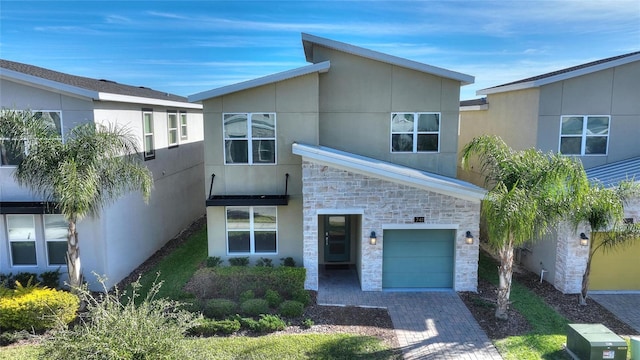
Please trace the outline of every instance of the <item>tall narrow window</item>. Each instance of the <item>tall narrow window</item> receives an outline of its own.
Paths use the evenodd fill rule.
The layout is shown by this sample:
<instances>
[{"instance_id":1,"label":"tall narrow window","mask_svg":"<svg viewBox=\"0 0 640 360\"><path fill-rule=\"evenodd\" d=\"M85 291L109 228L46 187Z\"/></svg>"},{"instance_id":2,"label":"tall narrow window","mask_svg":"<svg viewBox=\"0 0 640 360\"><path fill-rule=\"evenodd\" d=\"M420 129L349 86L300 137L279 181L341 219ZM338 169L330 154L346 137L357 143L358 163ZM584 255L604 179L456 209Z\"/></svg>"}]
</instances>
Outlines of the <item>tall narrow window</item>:
<instances>
[{"instance_id":1,"label":"tall narrow window","mask_svg":"<svg viewBox=\"0 0 640 360\"><path fill-rule=\"evenodd\" d=\"M187 113L185 112L181 112L180 115L180 136L182 140L186 140L188 137L188 130Z\"/></svg>"},{"instance_id":2,"label":"tall narrow window","mask_svg":"<svg viewBox=\"0 0 640 360\"><path fill-rule=\"evenodd\" d=\"M178 146L178 116L176 112L167 112L168 120L168 146L173 147Z\"/></svg>"},{"instance_id":3,"label":"tall narrow window","mask_svg":"<svg viewBox=\"0 0 640 360\"><path fill-rule=\"evenodd\" d=\"M56 215L44 215L44 233L45 237L48 263L51 266L55 266L66 265L67 238L68 230L68 224L63 215L54 214Z\"/></svg>"},{"instance_id":4,"label":"tall narrow window","mask_svg":"<svg viewBox=\"0 0 640 360\"><path fill-rule=\"evenodd\" d=\"M224 125L225 157L225 163L230 164L275 164L276 160L276 117L275 113L229 113L223 115Z\"/></svg>"},{"instance_id":5,"label":"tall narrow window","mask_svg":"<svg viewBox=\"0 0 640 360\"><path fill-rule=\"evenodd\" d=\"M561 116L561 123L560 140L559 149L560 153L567 155L607 155L610 120L610 116L603 115L601 116L583 116Z\"/></svg>"},{"instance_id":6,"label":"tall narrow window","mask_svg":"<svg viewBox=\"0 0 640 360\"><path fill-rule=\"evenodd\" d=\"M440 121L440 113L428 113L391 113L391 152L439 152Z\"/></svg>"},{"instance_id":7,"label":"tall narrow window","mask_svg":"<svg viewBox=\"0 0 640 360\"><path fill-rule=\"evenodd\" d=\"M143 109L143 114L144 148L144 159L146 160L155 159L154 134L154 130L153 111L150 109Z\"/></svg>"},{"instance_id":8,"label":"tall narrow window","mask_svg":"<svg viewBox=\"0 0 640 360\"><path fill-rule=\"evenodd\" d=\"M37 266L36 245L36 237L34 217L33 215L6 215L8 235L10 245L11 259L12 266Z\"/></svg>"},{"instance_id":9,"label":"tall narrow window","mask_svg":"<svg viewBox=\"0 0 640 360\"><path fill-rule=\"evenodd\" d=\"M277 208L272 206L262 207L226 207L227 239L228 254L273 254L277 253Z\"/></svg>"}]
</instances>

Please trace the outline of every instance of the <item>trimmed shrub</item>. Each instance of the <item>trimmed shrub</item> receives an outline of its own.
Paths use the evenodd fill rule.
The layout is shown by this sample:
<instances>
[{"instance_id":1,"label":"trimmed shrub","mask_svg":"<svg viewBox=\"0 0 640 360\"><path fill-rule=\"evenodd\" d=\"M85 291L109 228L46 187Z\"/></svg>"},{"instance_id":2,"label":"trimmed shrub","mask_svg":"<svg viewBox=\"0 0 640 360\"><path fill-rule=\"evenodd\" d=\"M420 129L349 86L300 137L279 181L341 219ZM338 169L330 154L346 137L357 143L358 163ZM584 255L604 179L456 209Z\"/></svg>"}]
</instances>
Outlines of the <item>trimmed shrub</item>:
<instances>
[{"instance_id":1,"label":"trimmed shrub","mask_svg":"<svg viewBox=\"0 0 640 360\"><path fill-rule=\"evenodd\" d=\"M302 315L304 311L304 307L303 303L296 301L292 300L288 300L281 303L279 307L279 312L282 316L287 317L293 318L294 317L298 317Z\"/></svg>"},{"instance_id":2,"label":"trimmed shrub","mask_svg":"<svg viewBox=\"0 0 640 360\"><path fill-rule=\"evenodd\" d=\"M291 257L284 257L286 258L281 258L281 265L285 267L295 267L296 265L296 264L295 260Z\"/></svg>"},{"instance_id":3,"label":"trimmed shrub","mask_svg":"<svg viewBox=\"0 0 640 360\"><path fill-rule=\"evenodd\" d=\"M192 313L196 313L201 312L203 307L201 302L197 299L193 298L195 299L186 299L182 301L181 300L181 304L180 308L183 310L188 311Z\"/></svg>"},{"instance_id":4,"label":"trimmed shrub","mask_svg":"<svg viewBox=\"0 0 640 360\"><path fill-rule=\"evenodd\" d=\"M266 300L271 308L275 308L279 306L283 300L279 293L278 292L271 289L267 289L265 293L264 299Z\"/></svg>"},{"instance_id":5,"label":"trimmed shrub","mask_svg":"<svg viewBox=\"0 0 640 360\"><path fill-rule=\"evenodd\" d=\"M241 304L241 310L243 314L251 316L257 316L263 314L269 313L269 306L267 301L263 299L249 299Z\"/></svg>"},{"instance_id":6,"label":"trimmed shrub","mask_svg":"<svg viewBox=\"0 0 640 360\"><path fill-rule=\"evenodd\" d=\"M224 261L219 256L216 256L212 257L208 257L206 260L206 267L211 267L209 268L221 266Z\"/></svg>"},{"instance_id":7,"label":"trimmed shrub","mask_svg":"<svg viewBox=\"0 0 640 360\"><path fill-rule=\"evenodd\" d=\"M263 332L272 332L284 330L286 328L286 324L279 316L275 315L265 314L261 314L258 323L258 331Z\"/></svg>"},{"instance_id":8,"label":"trimmed shrub","mask_svg":"<svg viewBox=\"0 0 640 360\"><path fill-rule=\"evenodd\" d=\"M242 328L247 329L253 331L259 331L259 322L255 320L256 319L237 316L235 319L236 320L240 323Z\"/></svg>"},{"instance_id":9,"label":"trimmed shrub","mask_svg":"<svg viewBox=\"0 0 640 360\"><path fill-rule=\"evenodd\" d=\"M109 294L102 280L104 292L98 299L84 289L78 289L82 299L87 305L87 315L90 321L83 321L71 329L59 327L51 332L51 336L42 347L42 358L49 359L88 360L99 359L133 359L137 360L154 359L185 359L190 358L183 340L187 331L198 324L201 317L180 309L180 303L162 298L155 298L162 283L154 283L148 293L136 303L135 299L139 297L141 285L138 281L132 283L131 296L121 296L117 289Z\"/></svg>"},{"instance_id":10,"label":"trimmed shrub","mask_svg":"<svg viewBox=\"0 0 640 360\"><path fill-rule=\"evenodd\" d=\"M239 297L239 302L242 303L243 303L248 300L253 299L255 298L255 294L253 290L247 290L243 292L242 292Z\"/></svg>"},{"instance_id":11,"label":"trimmed shrub","mask_svg":"<svg viewBox=\"0 0 640 360\"><path fill-rule=\"evenodd\" d=\"M302 303L304 307L308 306L309 305L311 301L311 297L309 293L309 291L302 289L297 289L297 290L293 292L291 298L296 301Z\"/></svg>"},{"instance_id":12,"label":"trimmed shrub","mask_svg":"<svg viewBox=\"0 0 640 360\"><path fill-rule=\"evenodd\" d=\"M249 262L249 257L239 257L235 258L229 258L228 260L231 266L235 266L244 267L248 266L250 261Z\"/></svg>"},{"instance_id":13,"label":"trimmed shrub","mask_svg":"<svg viewBox=\"0 0 640 360\"><path fill-rule=\"evenodd\" d=\"M38 275L34 273L26 272L21 272L12 277L14 278L10 279L10 283L11 281L10 287L15 287L17 281L19 283L23 286L36 285L38 282Z\"/></svg>"},{"instance_id":14,"label":"trimmed shrub","mask_svg":"<svg viewBox=\"0 0 640 360\"><path fill-rule=\"evenodd\" d=\"M51 288L59 288L60 284L60 278L61 274L60 272L60 268L59 268L54 271L50 271L44 272L39 275L40 281L40 285Z\"/></svg>"},{"instance_id":15,"label":"trimmed shrub","mask_svg":"<svg viewBox=\"0 0 640 360\"><path fill-rule=\"evenodd\" d=\"M268 258L262 258L262 257L256 261L255 266L258 267L273 267L272 259Z\"/></svg>"},{"instance_id":16,"label":"trimmed shrub","mask_svg":"<svg viewBox=\"0 0 640 360\"><path fill-rule=\"evenodd\" d=\"M232 334L240 330L241 326L240 322L238 320L234 319L219 320L207 319L206 318L201 320L199 324L191 328L189 331L190 334L200 336L212 336L218 334Z\"/></svg>"},{"instance_id":17,"label":"trimmed shrub","mask_svg":"<svg viewBox=\"0 0 640 360\"><path fill-rule=\"evenodd\" d=\"M234 301L226 299L212 299L207 301L204 307L203 312L204 315L209 318L215 318L222 319L236 313L237 305Z\"/></svg>"},{"instance_id":18,"label":"trimmed shrub","mask_svg":"<svg viewBox=\"0 0 640 360\"><path fill-rule=\"evenodd\" d=\"M76 313L79 307L79 301L78 297L68 292L36 286L31 286L23 287L18 281L16 289L5 292L5 296L0 299L0 327L18 330L41 330L50 329L61 323L68 324L76 318Z\"/></svg>"}]
</instances>

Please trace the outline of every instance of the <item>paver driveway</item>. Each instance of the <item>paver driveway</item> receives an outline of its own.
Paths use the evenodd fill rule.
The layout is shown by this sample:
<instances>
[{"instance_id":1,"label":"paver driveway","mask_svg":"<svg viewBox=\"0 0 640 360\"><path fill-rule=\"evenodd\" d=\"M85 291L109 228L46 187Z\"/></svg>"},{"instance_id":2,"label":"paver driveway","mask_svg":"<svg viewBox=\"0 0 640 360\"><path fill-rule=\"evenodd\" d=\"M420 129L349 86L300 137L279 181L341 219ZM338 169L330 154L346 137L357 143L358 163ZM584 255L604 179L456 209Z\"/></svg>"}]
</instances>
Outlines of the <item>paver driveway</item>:
<instances>
[{"instance_id":1,"label":"paver driveway","mask_svg":"<svg viewBox=\"0 0 640 360\"><path fill-rule=\"evenodd\" d=\"M593 294L589 295L591 298L599 303L616 316L617 318L626 323L640 333L640 293L627 294L623 293L617 293L615 294Z\"/></svg>"},{"instance_id":2,"label":"paver driveway","mask_svg":"<svg viewBox=\"0 0 640 360\"><path fill-rule=\"evenodd\" d=\"M409 292L364 292L360 290L354 270L334 270L321 272L317 303L325 305L343 305L381 307L387 309L392 320L400 345L403 349L405 359L467 359L471 360L490 359L502 359L497 351L455 291Z\"/></svg>"}]
</instances>

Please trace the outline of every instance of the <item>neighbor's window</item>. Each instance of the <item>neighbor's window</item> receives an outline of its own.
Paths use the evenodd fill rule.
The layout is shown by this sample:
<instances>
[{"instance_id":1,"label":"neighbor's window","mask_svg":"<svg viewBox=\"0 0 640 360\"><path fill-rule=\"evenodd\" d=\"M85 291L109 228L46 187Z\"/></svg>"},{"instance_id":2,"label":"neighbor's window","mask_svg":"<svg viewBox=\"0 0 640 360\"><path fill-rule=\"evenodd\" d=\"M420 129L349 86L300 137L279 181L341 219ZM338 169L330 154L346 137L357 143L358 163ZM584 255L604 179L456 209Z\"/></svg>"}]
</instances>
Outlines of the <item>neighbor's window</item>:
<instances>
[{"instance_id":1,"label":"neighbor's window","mask_svg":"<svg viewBox=\"0 0 640 360\"><path fill-rule=\"evenodd\" d=\"M44 215L44 233L45 237L48 263L51 266L66 265L67 240L68 228L68 224L63 215L56 214L54 215Z\"/></svg>"},{"instance_id":2,"label":"neighbor's window","mask_svg":"<svg viewBox=\"0 0 640 360\"><path fill-rule=\"evenodd\" d=\"M178 116L176 112L167 112L168 120L168 146L173 147L178 145Z\"/></svg>"},{"instance_id":3,"label":"neighbor's window","mask_svg":"<svg viewBox=\"0 0 640 360\"><path fill-rule=\"evenodd\" d=\"M610 120L610 116L603 115L593 116L577 116L561 116L561 123L560 142L559 149L560 153L566 155L607 155Z\"/></svg>"},{"instance_id":4,"label":"neighbor's window","mask_svg":"<svg viewBox=\"0 0 640 360\"><path fill-rule=\"evenodd\" d=\"M276 206L260 207L247 206L245 207L237 206L239 207L226 207L227 248L228 254L272 254L277 253L277 210Z\"/></svg>"},{"instance_id":5,"label":"neighbor's window","mask_svg":"<svg viewBox=\"0 0 640 360\"><path fill-rule=\"evenodd\" d=\"M188 130L187 113L185 112L181 112L180 115L180 131L181 139L183 139L183 140L188 138Z\"/></svg>"},{"instance_id":6,"label":"neighbor's window","mask_svg":"<svg viewBox=\"0 0 640 360\"><path fill-rule=\"evenodd\" d=\"M155 159L154 136L154 130L153 111L151 110L143 109L143 113L144 151L144 160Z\"/></svg>"},{"instance_id":7,"label":"neighbor's window","mask_svg":"<svg viewBox=\"0 0 640 360\"><path fill-rule=\"evenodd\" d=\"M2 134L0 134L0 166L17 166L24 157L24 150L28 145L23 142L19 149L14 146L10 146L8 138ZM56 129L56 133L60 136L62 136L62 125L61 112L57 111L34 111L33 116L49 124Z\"/></svg>"},{"instance_id":8,"label":"neighbor's window","mask_svg":"<svg viewBox=\"0 0 640 360\"><path fill-rule=\"evenodd\" d=\"M422 112L418 113L391 113L391 152L439 152L440 119L440 113L431 113Z\"/></svg>"},{"instance_id":9,"label":"neighbor's window","mask_svg":"<svg viewBox=\"0 0 640 360\"><path fill-rule=\"evenodd\" d=\"M276 113L228 113L223 115L224 127L225 159L225 164L275 164L276 160Z\"/></svg>"},{"instance_id":10,"label":"neighbor's window","mask_svg":"<svg viewBox=\"0 0 640 360\"><path fill-rule=\"evenodd\" d=\"M36 247L36 237L34 217L33 215L7 215L6 218L7 223L8 237L10 245L11 260L12 266L37 266Z\"/></svg>"}]
</instances>

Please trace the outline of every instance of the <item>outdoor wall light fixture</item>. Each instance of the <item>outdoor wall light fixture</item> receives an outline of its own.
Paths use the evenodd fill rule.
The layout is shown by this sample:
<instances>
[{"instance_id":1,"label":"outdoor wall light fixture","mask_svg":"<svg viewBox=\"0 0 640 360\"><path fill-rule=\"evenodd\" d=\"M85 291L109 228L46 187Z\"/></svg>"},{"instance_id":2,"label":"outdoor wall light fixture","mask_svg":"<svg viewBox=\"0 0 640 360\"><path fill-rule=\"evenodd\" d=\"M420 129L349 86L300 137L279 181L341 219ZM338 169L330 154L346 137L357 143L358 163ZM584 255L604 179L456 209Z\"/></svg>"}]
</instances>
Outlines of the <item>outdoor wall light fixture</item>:
<instances>
[{"instance_id":1,"label":"outdoor wall light fixture","mask_svg":"<svg viewBox=\"0 0 640 360\"><path fill-rule=\"evenodd\" d=\"M468 244L473 244L474 240L471 232L470 231L466 231L465 239L465 243Z\"/></svg>"},{"instance_id":2,"label":"outdoor wall light fixture","mask_svg":"<svg viewBox=\"0 0 640 360\"><path fill-rule=\"evenodd\" d=\"M369 241L371 245L376 245L377 243L377 237L375 231L371 231L371 232L370 236Z\"/></svg>"},{"instance_id":3,"label":"outdoor wall light fixture","mask_svg":"<svg viewBox=\"0 0 640 360\"><path fill-rule=\"evenodd\" d=\"M584 232L580 234L580 245L583 246L588 246L589 242L588 244L589 239Z\"/></svg>"}]
</instances>

